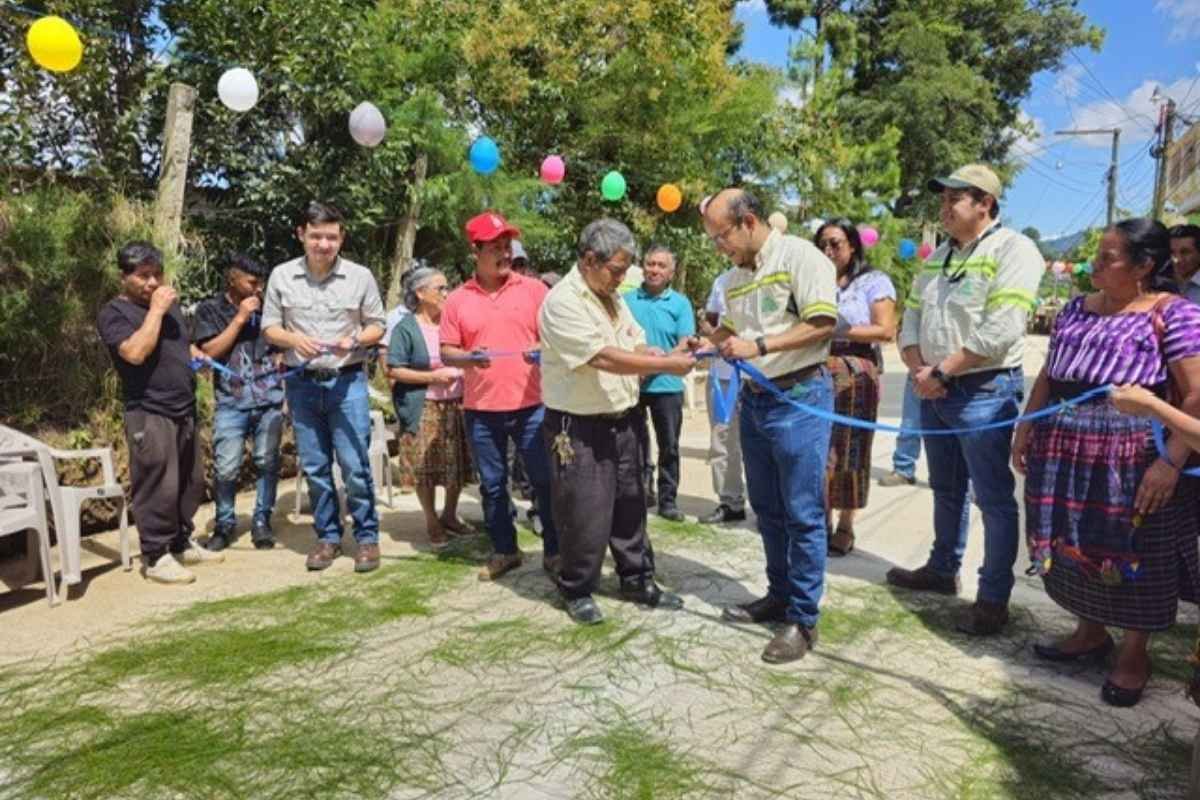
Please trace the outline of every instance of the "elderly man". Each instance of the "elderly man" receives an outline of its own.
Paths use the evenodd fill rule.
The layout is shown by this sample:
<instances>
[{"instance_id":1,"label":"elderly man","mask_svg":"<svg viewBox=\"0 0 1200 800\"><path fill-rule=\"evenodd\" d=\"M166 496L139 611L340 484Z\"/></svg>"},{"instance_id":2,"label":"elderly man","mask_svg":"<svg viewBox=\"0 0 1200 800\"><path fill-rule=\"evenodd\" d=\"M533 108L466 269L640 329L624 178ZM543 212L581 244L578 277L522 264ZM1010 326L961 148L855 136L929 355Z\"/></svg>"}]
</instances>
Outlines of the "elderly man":
<instances>
[{"instance_id":1,"label":"elderly man","mask_svg":"<svg viewBox=\"0 0 1200 800\"><path fill-rule=\"evenodd\" d=\"M189 359L204 355L190 343L187 328L175 291L164 279L162 254L148 242L134 241L121 248L118 257L122 293L100 309L97 322L100 337L109 350L121 382L124 405L124 422L130 462L133 513L139 534L145 577L154 582L170 584L192 583L196 576L185 567L223 560L223 555L198 548L192 541L193 519L204 490L203 464L196 429L195 382Z\"/></svg>"},{"instance_id":2,"label":"elderly man","mask_svg":"<svg viewBox=\"0 0 1200 800\"><path fill-rule=\"evenodd\" d=\"M679 439L683 420L684 386L681 378L672 374L654 374L646 377L642 382L638 415L642 424L643 476L649 498L653 493L654 469L650 460L648 428L644 422L647 411L654 428L658 454L658 480L657 503L659 516L675 522L684 521L684 514L676 507L680 473ZM671 351L695 334L693 308L685 296L670 287L676 268L675 255L668 247L653 244L644 255L643 285L623 297L635 319L644 331L649 345L664 351Z\"/></svg>"},{"instance_id":3,"label":"elderly man","mask_svg":"<svg viewBox=\"0 0 1200 800\"><path fill-rule=\"evenodd\" d=\"M975 163L928 183L928 189L941 195L941 221L950 238L926 261L926 268L916 276L908 297L900 339L901 353L921 402L922 429L972 428L1017 417L1024 391L1022 367L1027 316L1033 311L1045 264L1035 244L1028 238L999 224L1000 181L989 167ZM968 492L972 489L984 520L984 554L976 601L956 626L971 635L995 635L1006 624L1019 538L1015 481L1010 466L1012 426L961 434L924 437L934 501L934 543L927 563L916 570L894 568L887 573L888 583L908 589L954 595L959 592L959 573L969 531Z\"/></svg>"},{"instance_id":4,"label":"elderly man","mask_svg":"<svg viewBox=\"0 0 1200 800\"><path fill-rule=\"evenodd\" d=\"M760 201L741 189L726 189L714 196L704 207L703 224L713 243L739 268L731 275L725 288L726 310L719 329L709 336L725 358L750 361L787 397L832 413L832 382L825 366L837 316L835 267L810 241L776 231L767 226ZM751 382L741 391L740 430L749 497L763 541L769 593L757 601L724 609L724 619L735 622L783 622L761 655L769 664L800 660L816 642L820 600L824 587L827 540L825 517L825 470L832 423L807 413L763 387Z\"/></svg>"},{"instance_id":5,"label":"elderly man","mask_svg":"<svg viewBox=\"0 0 1200 800\"><path fill-rule=\"evenodd\" d=\"M467 430L479 475L486 524L494 552L479 573L479 580L494 580L521 565L508 486L507 442L515 440L539 509L550 508L549 467L541 436L543 416L541 381L535 354L539 340L538 314L548 290L540 280L521 275L512 270L512 242L521 232L496 212L484 212L467 221L465 231L476 267L474 276L448 295L440 319L441 354L444 364L464 368L464 405ZM542 517L543 568L552 575L558 568L557 534L552 514ZM494 361L487 353L497 353Z\"/></svg>"},{"instance_id":6,"label":"elderly man","mask_svg":"<svg viewBox=\"0 0 1200 800\"><path fill-rule=\"evenodd\" d=\"M1171 228L1169 232L1174 274L1180 293L1195 303L1200 303L1200 226L1193 224L1181 224Z\"/></svg>"},{"instance_id":7,"label":"elderly man","mask_svg":"<svg viewBox=\"0 0 1200 800\"><path fill-rule=\"evenodd\" d=\"M304 370L286 382L286 397L292 416L300 465L307 477L317 539L305 562L309 571L326 570L341 553L342 515L333 481L332 465L335 455L341 468L357 548L354 558L355 572L369 572L380 566L379 527L369 456L371 425L365 368L369 348L381 341L386 318L376 282L370 270L339 256L345 237L344 216L335 207L314 202L305 209L296 232L306 255L275 267L268 282L262 323L265 340L284 351L287 364Z\"/></svg>"},{"instance_id":8,"label":"elderly man","mask_svg":"<svg viewBox=\"0 0 1200 800\"><path fill-rule=\"evenodd\" d=\"M605 217L588 224L580 234L577 264L549 294L540 316L546 414L544 437L551 455L552 515L560 527L562 560L558 583L569 617L581 624L599 623L604 617L592 598L599 579L606 549L612 549L623 597L650 608L680 608L683 600L660 589L654 581L654 555L647 536L641 446L637 413L640 376L657 374L685 375L694 367L695 359L681 349L668 355L646 345L646 337L618 291L637 252L633 235L622 223Z\"/></svg>"}]
</instances>

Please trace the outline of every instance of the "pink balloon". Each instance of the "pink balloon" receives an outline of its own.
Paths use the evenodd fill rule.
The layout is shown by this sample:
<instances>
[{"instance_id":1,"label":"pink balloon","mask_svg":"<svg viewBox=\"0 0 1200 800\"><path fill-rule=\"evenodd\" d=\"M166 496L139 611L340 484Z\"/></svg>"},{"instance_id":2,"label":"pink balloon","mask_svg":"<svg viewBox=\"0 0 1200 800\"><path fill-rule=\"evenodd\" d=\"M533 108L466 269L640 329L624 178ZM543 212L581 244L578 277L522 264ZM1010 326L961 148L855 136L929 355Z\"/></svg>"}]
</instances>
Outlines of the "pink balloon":
<instances>
[{"instance_id":1,"label":"pink balloon","mask_svg":"<svg viewBox=\"0 0 1200 800\"><path fill-rule=\"evenodd\" d=\"M869 249L875 246L879 240L879 234L877 230L869 226L864 226L859 229L860 238L864 247Z\"/></svg>"},{"instance_id":2,"label":"pink balloon","mask_svg":"<svg viewBox=\"0 0 1200 800\"><path fill-rule=\"evenodd\" d=\"M928 243L922 243L918 250L918 255L921 260L926 260L934 251L934 247Z\"/></svg>"},{"instance_id":3,"label":"pink balloon","mask_svg":"<svg viewBox=\"0 0 1200 800\"><path fill-rule=\"evenodd\" d=\"M562 158L557 155L552 155L545 158L541 165L540 172L540 176L543 181L549 184L554 185L559 184L563 179L565 175L565 164Z\"/></svg>"}]
</instances>

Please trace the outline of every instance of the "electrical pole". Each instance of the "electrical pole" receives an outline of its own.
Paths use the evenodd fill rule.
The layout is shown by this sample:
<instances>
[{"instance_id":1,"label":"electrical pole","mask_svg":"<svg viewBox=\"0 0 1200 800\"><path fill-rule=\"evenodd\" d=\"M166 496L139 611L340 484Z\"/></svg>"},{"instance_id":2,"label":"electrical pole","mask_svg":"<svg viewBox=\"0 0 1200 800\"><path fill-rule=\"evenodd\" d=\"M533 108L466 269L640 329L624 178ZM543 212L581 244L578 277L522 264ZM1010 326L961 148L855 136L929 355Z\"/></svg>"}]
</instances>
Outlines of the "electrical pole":
<instances>
[{"instance_id":1,"label":"electrical pole","mask_svg":"<svg viewBox=\"0 0 1200 800\"><path fill-rule=\"evenodd\" d=\"M1173 99L1168 99L1163 109L1163 113L1160 119L1160 143L1153 152L1158 164L1153 202L1152 219L1160 219L1163 212L1168 175L1168 153L1173 140L1173 132L1176 113L1176 105Z\"/></svg>"},{"instance_id":2,"label":"electrical pole","mask_svg":"<svg viewBox=\"0 0 1200 800\"><path fill-rule=\"evenodd\" d=\"M1106 176L1107 184L1107 227L1114 223L1117 195L1119 138L1121 130L1119 127L1112 129L1097 129L1056 131L1054 135L1112 135L1112 143L1111 164Z\"/></svg>"}]
</instances>

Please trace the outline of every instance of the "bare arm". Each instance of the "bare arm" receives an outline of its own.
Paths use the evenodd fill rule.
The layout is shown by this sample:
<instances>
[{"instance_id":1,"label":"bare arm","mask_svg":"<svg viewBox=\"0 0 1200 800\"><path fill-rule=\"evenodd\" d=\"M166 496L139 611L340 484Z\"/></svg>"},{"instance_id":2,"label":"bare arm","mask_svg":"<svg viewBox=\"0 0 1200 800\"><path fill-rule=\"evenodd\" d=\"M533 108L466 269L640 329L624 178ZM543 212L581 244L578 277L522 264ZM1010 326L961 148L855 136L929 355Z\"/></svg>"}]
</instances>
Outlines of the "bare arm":
<instances>
[{"instance_id":1,"label":"bare arm","mask_svg":"<svg viewBox=\"0 0 1200 800\"><path fill-rule=\"evenodd\" d=\"M142 364L156 348L161 333L162 321L176 299L176 293L171 287L163 285L157 288L152 295L146 317L136 332L119 344L118 353L122 359L131 364L138 365Z\"/></svg>"},{"instance_id":2,"label":"bare arm","mask_svg":"<svg viewBox=\"0 0 1200 800\"><path fill-rule=\"evenodd\" d=\"M419 370L406 367L389 367L385 372L390 381L412 385L430 385L451 383L457 378L458 374L456 370L447 368L428 370Z\"/></svg>"},{"instance_id":3,"label":"bare arm","mask_svg":"<svg viewBox=\"0 0 1200 800\"><path fill-rule=\"evenodd\" d=\"M228 355L235 343L240 332L252 315L262 305L256 296L244 299L239 305L234 317L221 333L199 345L205 355L215 359L221 359Z\"/></svg>"},{"instance_id":4,"label":"bare arm","mask_svg":"<svg viewBox=\"0 0 1200 800\"><path fill-rule=\"evenodd\" d=\"M280 325L273 325L264 329L263 334L268 343L282 350L295 350L299 357L309 359L314 358L321 354L322 350L320 343L313 339L300 333L286 330Z\"/></svg>"},{"instance_id":5,"label":"bare arm","mask_svg":"<svg viewBox=\"0 0 1200 800\"><path fill-rule=\"evenodd\" d=\"M644 375L668 373L679 375L687 374L695 364L695 358L688 354L678 353L663 356L631 351L609 346L601 349L587 364L598 370L620 375Z\"/></svg>"},{"instance_id":6,"label":"bare arm","mask_svg":"<svg viewBox=\"0 0 1200 800\"><path fill-rule=\"evenodd\" d=\"M897 331L896 308L895 301L891 299L882 299L871 305L871 324L851 327L843 336L850 341L864 343L880 343L894 341Z\"/></svg>"},{"instance_id":7,"label":"bare arm","mask_svg":"<svg viewBox=\"0 0 1200 800\"><path fill-rule=\"evenodd\" d=\"M1200 450L1200 420L1173 406L1143 387L1137 386L1123 386L1113 390L1112 401L1117 409L1123 413L1155 418L1171 430L1175 437L1181 439L1194 450Z\"/></svg>"},{"instance_id":8,"label":"bare arm","mask_svg":"<svg viewBox=\"0 0 1200 800\"><path fill-rule=\"evenodd\" d=\"M491 365L490 359L480 358L472 353L457 346L442 343L440 347L440 353L443 364L463 368L485 368Z\"/></svg>"}]
</instances>

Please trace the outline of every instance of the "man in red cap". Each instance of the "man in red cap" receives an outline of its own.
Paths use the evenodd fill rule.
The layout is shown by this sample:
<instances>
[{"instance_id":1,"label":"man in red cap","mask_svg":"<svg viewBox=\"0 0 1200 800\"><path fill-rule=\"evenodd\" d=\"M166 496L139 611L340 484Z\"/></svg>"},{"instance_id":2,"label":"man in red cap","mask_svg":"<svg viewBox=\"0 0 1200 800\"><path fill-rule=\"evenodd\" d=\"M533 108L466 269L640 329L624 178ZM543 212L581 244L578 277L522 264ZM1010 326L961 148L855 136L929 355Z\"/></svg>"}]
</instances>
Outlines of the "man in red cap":
<instances>
[{"instance_id":1,"label":"man in red cap","mask_svg":"<svg viewBox=\"0 0 1200 800\"><path fill-rule=\"evenodd\" d=\"M538 315L548 289L540 280L520 275L512 269L512 243L521 233L497 212L487 211L466 222L465 231L476 266L475 275L447 297L440 322L441 352L443 363L464 368L464 406L468 433L479 474L485 521L495 551L478 575L481 580L492 580L521 565L508 490L507 442L514 441L525 465L538 508L542 509L543 569L554 575L558 570L557 530L548 511L551 507L548 461L541 434L544 411L537 355L540 337Z\"/></svg>"}]
</instances>

